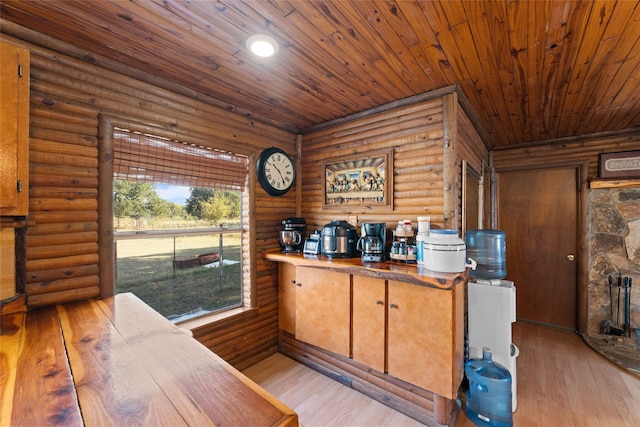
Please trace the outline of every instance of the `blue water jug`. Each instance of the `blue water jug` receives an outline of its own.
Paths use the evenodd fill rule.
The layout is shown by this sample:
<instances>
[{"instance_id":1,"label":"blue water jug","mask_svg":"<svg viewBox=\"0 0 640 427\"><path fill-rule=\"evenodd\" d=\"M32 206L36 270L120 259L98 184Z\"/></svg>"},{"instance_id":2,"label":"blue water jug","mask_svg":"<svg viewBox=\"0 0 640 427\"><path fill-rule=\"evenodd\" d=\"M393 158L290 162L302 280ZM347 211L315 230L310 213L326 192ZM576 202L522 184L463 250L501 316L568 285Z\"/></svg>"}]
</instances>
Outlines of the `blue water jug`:
<instances>
[{"instance_id":1,"label":"blue water jug","mask_svg":"<svg viewBox=\"0 0 640 427\"><path fill-rule=\"evenodd\" d=\"M465 367L465 373L469 381L469 388L466 395L466 404L465 411L470 420L478 426L507 427L513 427L512 410L512 380L510 372L503 366L493 362L490 349L484 347L482 359L473 359L466 362Z\"/></svg>"},{"instance_id":2,"label":"blue water jug","mask_svg":"<svg viewBox=\"0 0 640 427\"><path fill-rule=\"evenodd\" d=\"M471 276L478 279L503 279L506 275L506 244L504 231L493 229L478 229L476 230L467 230L465 234L465 240L467 252L466 256L476 261L477 265L476 269L469 272Z\"/></svg>"}]
</instances>

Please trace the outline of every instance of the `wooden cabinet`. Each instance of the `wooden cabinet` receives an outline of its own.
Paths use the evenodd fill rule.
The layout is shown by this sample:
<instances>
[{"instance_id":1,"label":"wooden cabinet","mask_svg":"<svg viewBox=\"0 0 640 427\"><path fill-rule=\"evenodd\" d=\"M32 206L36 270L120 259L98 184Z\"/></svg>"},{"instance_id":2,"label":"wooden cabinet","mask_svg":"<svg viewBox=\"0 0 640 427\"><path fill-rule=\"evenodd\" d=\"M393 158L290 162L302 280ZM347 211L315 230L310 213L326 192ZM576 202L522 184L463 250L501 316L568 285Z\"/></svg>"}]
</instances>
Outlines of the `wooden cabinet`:
<instances>
[{"instance_id":1,"label":"wooden cabinet","mask_svg":"<svg viewBox=\"0 0 640 427\"><path fill-rule=\"evenodd\" d=\"M350 349L350 310L351 302L350 275L322 269L302 267L296 267L296 306L295 333L296 339L344 356L349 357Z\"/></svg>"},{"instance_id":2,"label":"wooden cabinet","mask_svg":"<svg viewBox=\"0 0 640 427\"><path fill-rule=\"evenodd\" d=\"M0 215L7 216L26 216L28 212L28 174L29 78L29 51L4 42L0 42L0 104Z\"/></svg>"},{"instance_id":3,"label":"wooden cabinet","mask_svg":"<svg viewBox=\"0 0 640 427\"><path fill-rule=\"evenodd\" d=\"M464 310L463 306L457 307L456 304L463 301L462 296L458 297L455 289L449 292L399 281L386 281L382 279L373 279L362 276L353 276L352 314L352 355L353 359L374 369L452 399L462 377L460 372L462 360L463 330L456 333L456 326L451 315L456 310Z\"/></svg>"},{"instance_id":4,"label":"wooden cabinet","mask_svg":"<svg viewBox=\"0 0 640 427\"><path fill-rule=\"evenodd\" d=\"M296 267L287 263L279 263L278 268L278 308L279 328L282 330L295 335L296 319Z\"/></svg>"},{"instance_id":5,"label":"wooden cabinet","mask_svg":"<svg viewBox=\"0 0 640 427\"><path fill-rule=\"evenodd\" d=\"M29 121L29 51L4 42L0 42L0 113L0 215L10 217L26 216L28 212L28 165L29 135L28 131ZM0 301L16 296L16 237L15 225L6 226L4 217L0 234ZM8 219L7 223L13 224L14 219Z\"/></svg>"},{"instance_id":6,"label":"wooden cabinet","mask_svg":"<svg viewBox=\"0 0 640 427\"><path fill-rule=\"evenodd\" d=\"M419 286L397 281L388 281L388 337L387 342L388 374L434 392L450 399L455 399L455 393L462 379L463 349L463 332L458 336L459 328L464 326L452 321L452 314L459 310L464 310L464 296L462 291L458 296L455 287L450 293L431 288Z\"/></svg>"},{"instance_id":7,"label":"wooden cabinet","mask_svg":"<svg viewBox=\"0 0 640 427\"><path fill-rule=\"evenodd\" d=\"M382 279L374 279L363 276L352 276L353 287L352 304L352 359L381 372L385 372L386 326L385 322L386 312L386 281Z\"/></svg>"},{"instance_id":8,"label":"wooden cabinet","mask_svg":"<svg viewBox=\"0 0 640 427\"><path fill-rule=\"evenodd\" d=\"M8 227L2 227L0 230L0 301L2 301L12 297L16 294L16 280L15 257L15 232L14 228Z\"/></svg>"},{"instance_id":9,"label":"wooden cabinet","mask_svg":"<svg viewBox=\"0 0 640 427\"><path fill-rule=\"evenodd\" d=\"M454 399L463 376L464 354L464 280L455 280L448 290L397 280L393 280L300 265L287 262L279 262L279 329L294 335L295 339L352 359L370 368L433 392L449 399Z\"/></svg>"},{"instance_id":10,"label":"wooden cabinet","mask_svg":"<svg viewBox=\"0 0 640 427\"><path fill-rule=\"evenodd\" d=\"M456 408L455 401L464 373L464 297L468 273L436 273L408 264L382 263L363 266L360 259L341 259L318 256L310 258L295 254L267 253L266 258L279 263L279 326L285 333L280 334L280 350L289 357L320 371L428 425L448 425Z\"/></svg>"}]
</instances>

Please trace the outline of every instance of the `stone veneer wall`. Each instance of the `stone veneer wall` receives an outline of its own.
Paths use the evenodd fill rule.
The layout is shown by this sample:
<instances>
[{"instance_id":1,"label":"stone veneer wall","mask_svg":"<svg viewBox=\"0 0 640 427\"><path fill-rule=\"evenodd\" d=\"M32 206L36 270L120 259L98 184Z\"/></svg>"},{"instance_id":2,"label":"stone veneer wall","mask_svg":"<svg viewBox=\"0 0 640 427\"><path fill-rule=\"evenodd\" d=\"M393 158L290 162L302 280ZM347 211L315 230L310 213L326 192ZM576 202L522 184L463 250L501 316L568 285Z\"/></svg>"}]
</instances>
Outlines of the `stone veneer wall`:
<instances>
[{"instance_id":1,"label":"stone veneer wall","mask_svg":"<svg viewBox=\"0 0 640 427\"><path fill-rule=\"evenodd\" d=\"M606 276L611 274L616 284L618 274L633 278L633 286L631 296L631 323L634 329L640 327L640 188L630 188L591 189L589 196L589 250L590 258L588 308L588 335L599 334L601 322L610 318L610 294ZM620 318L622 328L624 310L622 304ZM617 290L614 294L614 304L617 297ZM625 301L622 289L621 299ZM614 317L616 312L614 307Z\"/></svg>"}]
</instances>

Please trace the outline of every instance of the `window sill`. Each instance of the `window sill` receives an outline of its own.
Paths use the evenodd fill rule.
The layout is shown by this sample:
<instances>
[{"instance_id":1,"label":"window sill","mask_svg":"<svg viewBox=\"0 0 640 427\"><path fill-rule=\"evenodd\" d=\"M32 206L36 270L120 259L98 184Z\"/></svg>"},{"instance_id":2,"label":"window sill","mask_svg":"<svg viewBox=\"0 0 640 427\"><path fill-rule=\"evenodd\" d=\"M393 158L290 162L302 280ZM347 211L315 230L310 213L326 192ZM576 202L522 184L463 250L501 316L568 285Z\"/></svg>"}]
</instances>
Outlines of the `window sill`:
<instances>
[{"instance_id":1,"label":"window sill","mask_svg":"<svg viewBox=\"0 0 640 427\"><path fill-rule=\"evenodd\" d=\"M235 308L202 316L194 319L190 319L182 322L176 323L176 326L193 331L202 327L231 319L237 316L245 315L257 310L257 309L244 306Z\"/></svg>"}]
</instances>

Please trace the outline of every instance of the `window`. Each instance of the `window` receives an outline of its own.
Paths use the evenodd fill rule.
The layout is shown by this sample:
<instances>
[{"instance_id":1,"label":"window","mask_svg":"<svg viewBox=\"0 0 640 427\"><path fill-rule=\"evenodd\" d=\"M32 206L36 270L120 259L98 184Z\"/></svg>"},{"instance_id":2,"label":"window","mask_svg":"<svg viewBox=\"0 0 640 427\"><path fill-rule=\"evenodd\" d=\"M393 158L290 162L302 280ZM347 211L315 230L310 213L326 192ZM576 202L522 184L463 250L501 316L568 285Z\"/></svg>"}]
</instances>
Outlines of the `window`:
<instances>
[{"instance_id":1,"label":"window","mask_svg":"<svg viewBox=\"0 0 640 427\"><path fill-rule=\"evenodd\" d=\"M246 156L242 156L182 141L176 141L154 135L145 134L115 127L113 131L114 178L123 180L169 184L195 187L216 188L230 190L243 191L246 185L248 170L248 160Z\"/></svg>"},{"instance_id":2,"label":"window","mask_svg":"<svg viewBox=\"0 0 640 427\"><path fill-rule=\"evenodd\" d=\"M100 183L101 193L100 212L117 221L101 221L101 237L111 233L112 254L108 254L109 242L100 243L102 296L131 291L168 318L175 321L242 304L243 286L249 280L243 280L243 226L248 215L246 197L249 163L245 156L136 129L135 125L113 126L113 120L102 119L101 130L107 143L101 149ZM135 188L147 191L147 208L153 207L152 198L161 209L166 201L157 201L156 185L175 187L189 187L192 195L208 195L210 214L205 218L200 215L182 215L170 210L169 224L159 225L157 216L138 216L139 223L132 227L122 226L121 218L114 218L113 207L119 205L102 194L111 189L122 192ZM232 202L238 206L234 217L220 213L221 207ZM115 287L109 287L109 275ZM103 185L103 181L110 181L108 186ZM167 213L167 206L160 210ZM102 274L103 264L107 270Z\"/></svg>"}]
</instances>

